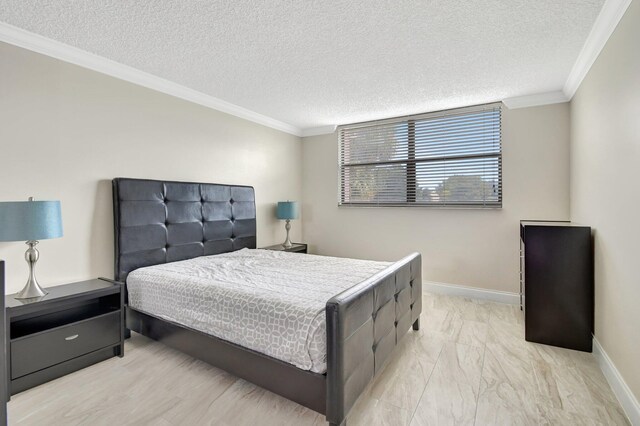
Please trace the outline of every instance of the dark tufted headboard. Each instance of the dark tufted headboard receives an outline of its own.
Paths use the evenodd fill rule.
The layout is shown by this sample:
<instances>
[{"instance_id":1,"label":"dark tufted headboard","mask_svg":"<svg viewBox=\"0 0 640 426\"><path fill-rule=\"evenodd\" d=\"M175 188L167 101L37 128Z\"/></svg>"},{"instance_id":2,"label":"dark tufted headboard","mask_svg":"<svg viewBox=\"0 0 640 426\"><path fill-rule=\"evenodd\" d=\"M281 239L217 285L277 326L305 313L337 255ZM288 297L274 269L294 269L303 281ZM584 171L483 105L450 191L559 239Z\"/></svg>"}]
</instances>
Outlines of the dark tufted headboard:
<instances>
[{"instance_id":1,"label":"dark tufted headboard","mask_svg":"<svg viewBox=\"0 0 640 426\"><path fill-rule=\"evenodd\" d=\"M115 279L124 282L129 272L141 267L181 260L207 255L219 254L245 248L256 248L256 217L254 187L120 178L115 178L113 182L115 249Z\"/></svg>"}]
</instances>

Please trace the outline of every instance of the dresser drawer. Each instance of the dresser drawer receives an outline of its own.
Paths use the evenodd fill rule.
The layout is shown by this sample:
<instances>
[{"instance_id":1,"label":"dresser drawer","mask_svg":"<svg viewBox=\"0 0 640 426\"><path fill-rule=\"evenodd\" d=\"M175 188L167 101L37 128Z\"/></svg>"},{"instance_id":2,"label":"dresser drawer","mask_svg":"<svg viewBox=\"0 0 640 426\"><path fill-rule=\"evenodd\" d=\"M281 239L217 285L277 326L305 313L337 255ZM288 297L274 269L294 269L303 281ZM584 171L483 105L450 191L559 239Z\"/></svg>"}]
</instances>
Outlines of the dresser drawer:
<instances>
[{"instance_id":1,"label":"dresser drawer","mask_svg":"<svg viewBox=\"0 0 640 426\"><path fill-rule=\"evenodd\" d=\"M14 379L105 347L120 343L120 311L114 311L100 316L73 323L35 334L16 339L11 341L11 378Z\"/></svg>"}]
</instances>

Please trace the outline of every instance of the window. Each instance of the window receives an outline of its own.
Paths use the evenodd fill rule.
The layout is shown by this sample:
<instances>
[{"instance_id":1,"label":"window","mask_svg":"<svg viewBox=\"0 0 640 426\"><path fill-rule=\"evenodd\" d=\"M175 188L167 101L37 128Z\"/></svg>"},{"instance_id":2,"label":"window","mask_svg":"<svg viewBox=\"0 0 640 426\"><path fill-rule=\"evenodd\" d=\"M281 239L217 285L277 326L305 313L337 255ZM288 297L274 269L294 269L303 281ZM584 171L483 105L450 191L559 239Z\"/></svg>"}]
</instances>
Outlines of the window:
<instances>
[{"instance_id":1,"label":"window","mask_svg":"<svg viewBox=\"0 0 640 426\"><path fill-rule=\"evenodd\" d=\"M379 121L340 126L338 130L339 138L339 169L340 175L339 204L353 206L440 206L501 207L502 201L501 103L499 103Z\"/></svg>"}]
</instances>

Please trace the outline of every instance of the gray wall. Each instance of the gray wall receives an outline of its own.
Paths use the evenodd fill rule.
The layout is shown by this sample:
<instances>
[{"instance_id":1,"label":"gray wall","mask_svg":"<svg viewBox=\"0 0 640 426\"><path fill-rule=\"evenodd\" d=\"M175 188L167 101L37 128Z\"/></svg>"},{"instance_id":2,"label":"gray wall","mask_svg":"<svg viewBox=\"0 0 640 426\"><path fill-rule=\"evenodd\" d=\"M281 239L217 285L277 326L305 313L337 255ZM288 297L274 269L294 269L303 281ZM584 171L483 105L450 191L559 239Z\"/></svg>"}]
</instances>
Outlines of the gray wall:
<instances>
[{"instance_id":1,"label":"gray wall","mask_svg":"<svg viewBox=\"0 0 640 426\"><path fill-rule=\"evenodd\" d=\"M637 271L640 258L640 228L638 219L640 207L640 2L634 1L630 6L579 88L571 103L571 219L592 226L595 232L596 323L595 335L637 398L640 398L640 276Z\"/></svg>"},{"instance_id":2,"label":"gray wall","mask_svg":"<svg viewBox=\"0 0 640 426\"><path fill-rule=\"evenodd\" d=\"M62 200L64 238L40 242L41 259L38 264L38 276L43 286L98 276L113 277L113 252L111 178L119 176L253 185L256 189L259 246L284 240L284 225L274 219L274 205L278 200L301 199L301 144L299 138L73 65L0 42L0 138L2 161L0 169L0 200L57 199ZM26 282L27 266L23 258L26 247L23 243L0 243L0 258L7 260L7 293L18 291ZM294 241L301 238L300 221L294 221L292 235Z\"/></svg>"},{"instance_id":3,"label":"gray wall","mask_svg":"<svg viewBox=\"0 0 640 426\"><path fill-rule=\"evenodd\" d=\"M504 200L502 209L375 208L337 207L338 173L338 150L336 134L303 138L303 227L305 239L310 242L315 252L340 256L389 260L398 259L412 251L420 251L423 256L423 276L425 280L510 292L519 292L519 219L545 219L566 220L569 216L569 104L563 104L513 110L505 109L503 113L503 170Z\"/></svg>"}]
</instances>

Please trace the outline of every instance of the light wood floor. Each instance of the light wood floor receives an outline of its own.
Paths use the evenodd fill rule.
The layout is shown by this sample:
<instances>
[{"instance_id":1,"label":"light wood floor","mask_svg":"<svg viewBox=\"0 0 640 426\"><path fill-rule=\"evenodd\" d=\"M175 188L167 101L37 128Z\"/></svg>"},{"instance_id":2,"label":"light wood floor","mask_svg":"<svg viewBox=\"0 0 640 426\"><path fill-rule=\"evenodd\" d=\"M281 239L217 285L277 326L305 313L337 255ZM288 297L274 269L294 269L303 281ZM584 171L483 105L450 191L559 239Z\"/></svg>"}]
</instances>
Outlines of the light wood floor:
<instances>
[{"instance_id":1,"label":"light wood floor","mask_svg":"<svg viewBox=\"0 0 640 426\"><path fill-rule=\"evenodd\" d=\"M395 357L360 399L348 418L348 425L422 425L441 424L496 425L525 424L575 425L628 424L621 409L591 354L528 343L523 339L523 321L519 308L512 306L425 293L421 331L408 333ZM225 425L325 425L323 416L156 342L135 334L127 343L125 357L112 359L14 396L9 404L9 423L23 425Z\"/></svg>"}]
</instances>

